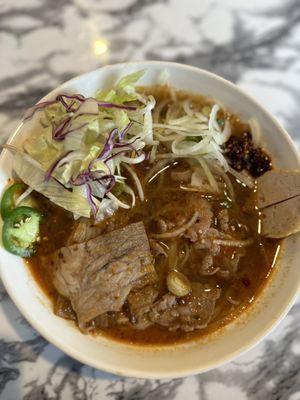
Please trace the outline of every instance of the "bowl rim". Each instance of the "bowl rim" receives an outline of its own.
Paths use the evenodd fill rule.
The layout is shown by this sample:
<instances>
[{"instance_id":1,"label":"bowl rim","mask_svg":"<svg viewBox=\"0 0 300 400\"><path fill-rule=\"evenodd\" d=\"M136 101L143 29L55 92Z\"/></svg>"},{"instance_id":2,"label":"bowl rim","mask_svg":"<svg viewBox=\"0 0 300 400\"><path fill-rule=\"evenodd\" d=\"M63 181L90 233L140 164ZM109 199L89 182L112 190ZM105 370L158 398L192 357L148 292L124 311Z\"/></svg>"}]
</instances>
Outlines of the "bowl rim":
<instances>
[{"instance_id":1,"label":"bowl rim","mask_svg":"<svg viewBox=\"0 0 300 400\"><path fill-rule=\"evenodd\" d=\"M62 340L58 339L35 319L28 309L18 300L12 287L5 276L2 261L0 259L0 277L7 292L21 313L35 330L39 333L50 343L58 348L69 356L85 364L98 369L122 376L154 379L177 378L184 377L200 373L206 372L212 369L217 368L231 361L251 349L259 343L279 324L289 311L294 303L299 293L300 285L300 281L297 290L289 295L288 299L281 308L280 312L275 320L269 322L268 327L261 331L245 344L234 351L223 357L217 362L211 364L207 363L205 367L196 367L190 368L176 374L167 372L157 374L149 372L145 373L133 368L127 371L125 367L117 370L111 366L89 357L83 354L79 349L73 348ZM76 76L58 86L41 98L38 102L42 101L65 87L67 87L79 80L84 79L100 70L116 67L120 68L132 66L134 68L140 65L146 65L145 68L151 68L151 66L161 66L162 69L170 67L174 67L182 70L187 73L191 71L212 79L219 82L237 92L249 100L259 109L263 110L267 116L281 133L288 144L295 157L300 169L300 155L293 141L287 132L270 112L254 98L237 85L218 75L206 70L193 66L175 62L165 61L132 61L109 64L82 74ZM6 141L11 142L17 135L23 124L22 120L15 130ZM0 169L2 169L3 159L7 151L5 149L0 156Z\"/></svg>"}]
</instances>

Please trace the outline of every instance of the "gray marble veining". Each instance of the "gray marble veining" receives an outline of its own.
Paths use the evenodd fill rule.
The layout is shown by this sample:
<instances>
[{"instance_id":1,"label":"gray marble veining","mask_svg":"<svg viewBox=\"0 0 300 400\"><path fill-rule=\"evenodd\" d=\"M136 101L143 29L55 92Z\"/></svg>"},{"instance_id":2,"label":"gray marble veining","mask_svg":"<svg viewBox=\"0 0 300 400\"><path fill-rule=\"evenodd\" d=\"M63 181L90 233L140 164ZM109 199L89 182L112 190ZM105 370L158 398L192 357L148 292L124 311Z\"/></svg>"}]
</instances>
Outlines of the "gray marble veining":
<instances>
[{"instance_id":1,"label":"gray marble veining","mask_svg":"<svg viewBox=\"0 0 300 400\"><path fill-rule=\"evenodd\" d=\"M109 63L132 60L154 59L173 60L198 66L217 73L235 82L260 101L275 115L299 144L300 62L300 0L294 0L130 0L1 0L0 5L0 89L0 135L2 143L16 126L24 110L60 83L76 75ZM71 359L45 341L27 324L11 301L0 282L0 398L4 400L76 399L149 400L190 399L213 400L239 399L244 400L300 400L300 302L296 304L284 320L266 340L230 364L201 375L176 380L141 380L116 377L83 365Z\"/></svg>"}]
</instances>

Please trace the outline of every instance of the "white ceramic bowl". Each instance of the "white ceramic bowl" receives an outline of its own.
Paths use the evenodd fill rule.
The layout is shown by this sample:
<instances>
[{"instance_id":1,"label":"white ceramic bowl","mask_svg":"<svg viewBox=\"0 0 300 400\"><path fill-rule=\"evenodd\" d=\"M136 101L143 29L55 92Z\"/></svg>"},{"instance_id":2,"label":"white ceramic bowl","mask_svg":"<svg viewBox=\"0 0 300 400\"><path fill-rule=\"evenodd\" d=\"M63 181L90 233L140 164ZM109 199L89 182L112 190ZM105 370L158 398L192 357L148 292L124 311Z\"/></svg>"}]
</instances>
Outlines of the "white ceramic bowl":
<instances>
[{"instance_id":1,"label":"white ceramic bowl","mask_svg":"<svg viewBox=\"0 0 300 400\"><path fill-rule=\"evenodd\" d=\"M209 370L231 360L250 348L268 334L287 312L295 300L300 282L299 264L300 252L300 235L294 235L284 241L275 269L266 287L250 310L220 332L208 338L185 344L160 348L151 347L146 348L127 345L99 337L95 338L81 334L71 323L56 316L52 312L50 303L31 276L23 261L0 248L1 276L7 291L21 312L30 323L35 328L49 341L69 355L82 362L91 366L120 375L150 378L180 377ZM144 68L146 72L140 83L144 85L155 84L162 69L166 68L169 72L171 84L175 87L216 98L245 120L255 116L260 123L267 148L276 166L287 168L300 168L299 155L288 134L264 108L233 84L211 73L189 66L165 62L142 62L110 65L72 79L50 93L44 99L52 99L55 94L63 91L81 93L87 96L94 94L97 89L110 84L122 75ZM0 160L0 193L11 174L11 157L7 151L3 151ZM25 133L22 124L9 140L17 141Z\"/></svg>"}]
</instances>

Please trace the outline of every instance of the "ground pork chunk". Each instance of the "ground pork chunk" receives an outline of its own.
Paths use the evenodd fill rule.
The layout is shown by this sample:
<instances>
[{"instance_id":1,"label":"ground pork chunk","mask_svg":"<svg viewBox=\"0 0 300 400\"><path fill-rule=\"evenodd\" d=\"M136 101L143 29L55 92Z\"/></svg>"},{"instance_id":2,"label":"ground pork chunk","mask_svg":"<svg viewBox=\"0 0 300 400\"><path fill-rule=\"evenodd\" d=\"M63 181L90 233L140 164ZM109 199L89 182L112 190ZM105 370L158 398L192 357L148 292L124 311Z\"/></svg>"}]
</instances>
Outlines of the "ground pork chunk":
<instances>
[{"instance_id":1,"label":"ground pork chunk","mask_svg":"<svg viewBox=\"0 0 300 400\"><path fill-rule=\"evenodd\" d=\"M218 216L217 214L218 223L220 227L221 231L225 232L229 231L229 214L227 209L222 209L224 210L219 211Z\"/></svg>"},{"instance_id":2,"label":"ground pork chunk","mask_svg":"<svg viewBox=\"0 0 300 400\"><path fill-rule=\"evenodd\" d=\"M137 291L133 291L129 294L127 299L128 305L130 312L131 318L131 322L134 328L139 329L144 329L149 326L153 324L150 320L148 315L150 310L158 295L158 290L153 286L147 286Z\"/></svg>"},{"instance_id":3,"label":"ground pork chunk","mask_svg":"<svg viewBox=\"0 0 300 400\"><path fill-rule=\"evenodd\" d=\"M205 199L200 197L198 198L191 198L191 207L194 211L199 213L199 220L192 227L188 229L184 236L190 240L191 242L195 242L199 240L207 230L211 227L213 216L213 214L210 203Z\"/></svg>"},{"instance_id":4,"label":"ground pork chunk","mask_svg":"<svg viewBox=\"0 0 300 400\"><path fill-rule=\"evenodd\" d=\"M200 283L192 283L192 290L190 294L178 300L173 294L169 293L165 295L151 307L151 311L149 313L149 319L153 322L166 327L171 331L182 330L188 332L197 329L202 329L206 327L210 320L213 314L216 300L220 297L220 290L218 289L209 287Z\"/></svg>"}]
</instances>

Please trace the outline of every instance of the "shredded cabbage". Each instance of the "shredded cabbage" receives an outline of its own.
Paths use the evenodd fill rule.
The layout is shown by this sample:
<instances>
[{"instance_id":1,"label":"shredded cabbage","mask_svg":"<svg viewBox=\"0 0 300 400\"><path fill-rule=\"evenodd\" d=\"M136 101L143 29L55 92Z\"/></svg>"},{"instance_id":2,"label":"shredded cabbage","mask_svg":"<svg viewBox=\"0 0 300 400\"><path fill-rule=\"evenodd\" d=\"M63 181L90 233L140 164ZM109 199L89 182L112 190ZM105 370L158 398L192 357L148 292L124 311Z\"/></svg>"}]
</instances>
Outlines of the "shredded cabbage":
<instances>
[{"instance_id":1,"label":"shredded cabbage","mask_svg":"<svg viewBox=\"0 0 300 400\"><path fill-rule=\"evenodd\" d=\"M143 75L145 71L141 70L128 75L122 78L117 84L115 88L104 91L97 92L96 99L103 101L107 101L115 103L123 103L137 100L139 96L135 89L135 85Z\"/></svg>"},{"instance_id":2,"label":"shredded cabbage","mask_svg":"<svg viewBox=\"0 0 300 400\"><path fill-rule=\"evenodd\" d=\"M45 172L39 164L29 156L25 154L21 151L10 146L9 150L14 152L13 166L14 170L21 180L31 188L41 193L54 203L78 215L86 217L90 217L90 207L85 197L80 194L81 193L71 192L66 189L54 179L51 177L49 181L45 182Z\"/></svg>"},{"instance_id":3,"label":"shredded cabbage","mask_svg":"<svg viewBox=\"0 0 300 400\"><path fill-rule=\"evenodd\" d=\"M137 71L124 77L114 86L105 91L100 91L93 97L86 98L79 94L59 94L52 102L45 102L32 108L29 114L31 118L37 109L41 127L22 142L22 149L8 148L15 153L15 172L32 189L38 191L55 203L72 212L76 219L80 216L89 217L93 211L96 220L100 220L116 211L118 207L131 207L110 192L116 182L124 182L123 165L141 163L145 158L144 147L153 143L152 126L152 111L155 106L155 101L153 97L137 92L135 86L145 71ZM135 205L135 197L134 190L126 183L124 190L131 198L131 203ZM138 187L139 196L143 198L140 187Z\"/></svg>"},{"instance_id":4,"label":"shredded cabbage","mask_svg":"<svg viewBox=\"0 0 300 400\"><path fill-rule=\"evenodd\" d=\"M140 201L144 201L144 193L142 185L132 165L142 163L148 155L150 164L161 158L187 158L196 161L205 174L207 180L213 191L218 191L218 186L212 170L215 164L224 171L231 171L223 154L222 146L231 135L230 122L225 120L221 125L218 116L222 107L217 104L195 111L188 100L176 101L173 107L168 107L163 123L153 122L153 112L156 103L153 96L143 94L136 89L137 82L143 75L145 71L137 71L122 78L113 86L105 90L98 91L95 96L86 98L80 94L60 94L51 101L38 104L29 110L26 119L31 118L37 109L41 128L23 141L21 149L9 148L15 154L14 169L18 176L33 190L37 190L56 204L72 212L75 219L81 216L88 217L92 214L99 221L114 213L119 207L128 208L135 206L137 193ZM168 74L165 70L160 76L161 82L168 83ZM159 154L161 141L167 147L167 154ZM170 87L172 98L176 100L176 92ZM159 110L155 109L155 121L158 121ZM131 204L119 198L124 194ZM124 171L130 175L129 179L125 181ZM120 183L123 190L114 190Z\"/></svg>"}]
</instances>

